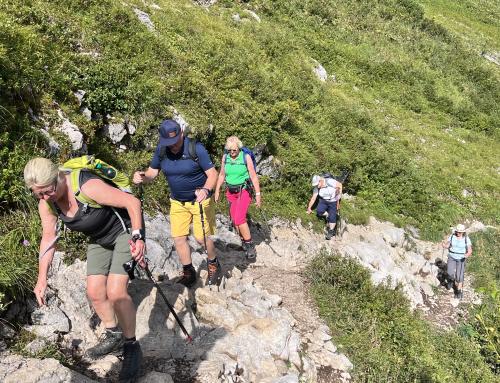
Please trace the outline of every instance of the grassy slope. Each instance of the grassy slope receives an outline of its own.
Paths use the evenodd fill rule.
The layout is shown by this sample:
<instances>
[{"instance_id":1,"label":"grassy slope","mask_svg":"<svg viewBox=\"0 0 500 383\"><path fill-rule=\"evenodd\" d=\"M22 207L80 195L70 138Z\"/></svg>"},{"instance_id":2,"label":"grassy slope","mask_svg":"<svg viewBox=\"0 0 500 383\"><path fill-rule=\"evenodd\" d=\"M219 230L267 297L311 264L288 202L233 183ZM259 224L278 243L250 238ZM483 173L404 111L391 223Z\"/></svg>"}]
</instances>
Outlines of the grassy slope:
<instances>
[{"instance_id":1,"label":"grassy slope","mask_svg":"<svg viewBox=\"0 0 500 383\"><path fill-rule=\"evenodd\" d=\"M253 1L243 4L223 0L207 11L187 1L158 0L161 10L146 6L143 1L93 0L3 0L0 4L0 159L5 168L0 174L0 196L1 202L0 295L19 296L31 284L36 261L38 228L33 201L24 191L21 178L23 164L34 154L44 154L44 144L29 128L28 107L51 116L54 99L85 132L91 150L129 170L146 165L151 154L143 145L154 144L157 135L154 126L175 106L195 127L215 157L219 157L225 137L236 132L249 146L265 142L282 165L279 182L264 180L266 205L275 213L307 219L303 211L309 194L308 177L319 168L337 171L345 167L354 171L346 189L358 198L344 207L352 222L363 222L369 213L402 224L418 224L426 237L439 237L441 230L456 220L471 217L498 224L499 198L498 166L500 153L498 128L500 92L499 69L479 56L478 50L498 51L498 4L493 1L470 2L389 0L348 2L332 1ZM391 336L403 347L403 355L391 343L379 354L373 350L358 377L385 377L393 367L413 363L406 377L427 377L446 382L448 371L431 358L442 345L452 350L464 344L468 357L455 368L464 370L465 377L489 376L483 365L470 373L470 364L479 363L475 352L456 335L446 340L434 335L418 337L428 329L400 307L385 307L379 297L394 293L367 288L375 304L361 295L359 308L384 323L391 314L402 319L403 327L382 327L360 331L346 327L346 335L353 335L353 348L366 345L363 337L400 331L400 336ZM86 122L80 114L71 90L86 89L85 103L102 116L109 112L131 117L138 128L127 153L118 155L114 147L96 134L103 121ZM337 80L320 83L311 72L311 58L320 61ZM133 11L134 6L149 13L157 29L153 34L138 21ZM148 196L165 202L164 182L147 189ZM242 8L254 9L262 18L261 24L244 15ZM472 335L488 345L487 337L474 323ZM246 21L237 24L230 19L238 11ZM473 197L463 198L462 189L472 191ZM376 370L380 355L385 362ZM214 131L208 135L208 124L214 125ZM406 338L414 340L415 346L408 345ZM444 355L438 361L451 362ZM352 323L345 312L346 325ZM69 155L66 147L60 157ZM349 292L347 302L354 302ZM322 306L327 317L329 308Z\"/></svg>"},{"instance_id":2,"label":"grassy slope","mask_svg":"<svg viewBox=\"0 0 500 383\"><path fill-rule=\"evenodd\" d=\"M80 87L87 91L86 103L101 114L122 112L137 121L139 132L130 146L137 149L143 141L154 141L154 129L148 129L169 113L168 105L175 105L202 135L212 123L215 132L203 138L216 157L220 156L223 140L231 133L239 134L248 145L267 143L282 164L280 182L267 185L267 200L277 213L304 217L303 209L309 193L308 176L319 169L339 170L347 167L353 171L347 190L359 199L346 208L353 222L362 222L370 213L402 224L412 223L421 227L425 236L434 237L451 222L470 216L495 222L499 193L497 167L500 150L498 135L500 88L497 70L438 24L425 18L422 9L413 1L344 2L258 1L240 5L222 1L207 11L188 2L157 1L162 10L147 7L141 0L131 2L76 0L62 2L35 0L21 6L5 0L3 9L14 8L15 20L58 47L62 53L51 68L67 81L57 89L43 89L59 101L88 134L92 149L109 158L117 156L99 141L91 140L100 123L87 123L75 113L74 101L64 92ZM321 83L311 73L311 58L320 61L338 80ZM262 18L261 24L244 15L245 22L235 24L230 16L244 8L254 9ZM133 7L148 11L157 31L151 34L137 19ZM126 166L135 167L138 157L144 165L151 154L131 153ZM490 31L495 25L493 20L473 19ZM475 198L463 198L462 189L473 191ZM77 52L99 52L98 60ZM489 8L499 11L492 2Z\"/></svg>"}]
</instances>

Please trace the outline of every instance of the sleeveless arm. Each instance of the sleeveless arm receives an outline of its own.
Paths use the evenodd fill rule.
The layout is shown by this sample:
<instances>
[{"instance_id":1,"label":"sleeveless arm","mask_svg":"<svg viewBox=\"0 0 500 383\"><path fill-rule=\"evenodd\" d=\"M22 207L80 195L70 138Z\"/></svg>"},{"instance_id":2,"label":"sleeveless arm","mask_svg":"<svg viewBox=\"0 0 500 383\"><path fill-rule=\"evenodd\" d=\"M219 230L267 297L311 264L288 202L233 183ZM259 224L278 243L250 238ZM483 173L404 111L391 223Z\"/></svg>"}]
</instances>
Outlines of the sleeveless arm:
<instances>
[{"instance_id":1,"label":"sleeveless arm","mask_svg":"<svg viewBox=\"0 0 500 383\"><path fill-rule=\"evenodd\" d=\"M45 200L39 200L38 208L42 226L42 237L40 243L39 254L41 258L39 260L39 267L37 283L34 289L34 292L39 305L45 304L45 292L47 285L47 275L55 252L56 246L55 241L57 233L56 232L57 216L52 212L48 204Z\"/></svg>"}]
</instances>

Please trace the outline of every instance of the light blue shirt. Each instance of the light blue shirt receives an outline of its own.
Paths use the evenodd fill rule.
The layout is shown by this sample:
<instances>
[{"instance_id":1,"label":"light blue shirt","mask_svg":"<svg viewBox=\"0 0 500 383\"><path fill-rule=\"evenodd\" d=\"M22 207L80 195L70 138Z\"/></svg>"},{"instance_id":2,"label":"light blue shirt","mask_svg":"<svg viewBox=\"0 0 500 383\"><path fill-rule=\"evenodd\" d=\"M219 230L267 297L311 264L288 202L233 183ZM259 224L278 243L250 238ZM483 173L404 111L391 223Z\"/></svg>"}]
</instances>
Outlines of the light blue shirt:
<instances>
[{"instance_id":1,"label":"light blue shirt","mask_svg":"<svg viewBox=\"0 0 500 383\"><path fill-rule=\"evenodd\" d=\"M464 235L460 238L455 235L451 235L449 238L450 246L448 256L454 259L459 260L465 257L466 251L467 253L467 248L472 246L472 242L468 236Z\"/></svg>"}]
</instances>

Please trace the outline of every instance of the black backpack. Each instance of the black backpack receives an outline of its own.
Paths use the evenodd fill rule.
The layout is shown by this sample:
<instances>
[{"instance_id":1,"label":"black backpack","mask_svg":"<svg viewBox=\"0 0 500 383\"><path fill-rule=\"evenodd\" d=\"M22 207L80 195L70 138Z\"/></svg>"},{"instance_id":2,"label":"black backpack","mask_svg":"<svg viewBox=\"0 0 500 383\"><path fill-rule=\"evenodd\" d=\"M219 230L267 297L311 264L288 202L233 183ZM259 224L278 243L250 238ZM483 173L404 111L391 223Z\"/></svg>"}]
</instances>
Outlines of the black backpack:
<instances>
[{"instance_id":1,"label":"black backpack","mask_svg":"<svg viewBox=\"0 0 500 383\"><path fill-rule=\"evenodd\" d=\"M348 177L350 172L347 170L343 170L340 176L335 176L329 172L324 172L320 173L320 177L322 177L326 179L333 179L341 183L342 184L345 182Z\"/></svg>"}]
</instances>

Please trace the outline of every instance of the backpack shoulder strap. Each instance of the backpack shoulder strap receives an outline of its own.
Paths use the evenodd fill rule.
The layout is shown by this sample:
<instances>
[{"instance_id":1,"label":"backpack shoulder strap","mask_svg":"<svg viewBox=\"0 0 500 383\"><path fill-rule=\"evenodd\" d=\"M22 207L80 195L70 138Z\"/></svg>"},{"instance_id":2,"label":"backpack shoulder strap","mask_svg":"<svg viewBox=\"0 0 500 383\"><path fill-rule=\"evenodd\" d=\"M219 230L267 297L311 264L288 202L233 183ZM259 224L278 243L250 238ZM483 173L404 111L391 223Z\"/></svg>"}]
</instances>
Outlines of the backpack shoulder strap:
<instances>
[{"instance_id":1,"label":"backpack shoulder strap","mask_svg":"<svg viewBox=\"0 0 500 383\"><path fill-rule=\"evenodd\" d=\"M97 203L92 199L83 193L80 188L80 175L81 169L77 169L70 172L71 188L75 196L75 198L83 204L95 208L102 208L102 206Z\"/></svg>"},{"instance_id":2,"label":"backpack shoulder strap","mask_svg":"<svg viewBox=\"0 0 500 383\"><path fill-rule=\"evenodd\" d=\"M188 149L188 153L191 158L191 159L197 163L199 163L199 158L196 152L196 147L197 141L194 139L190 139L189 142Z\"/></svg>"}]
</instances>

